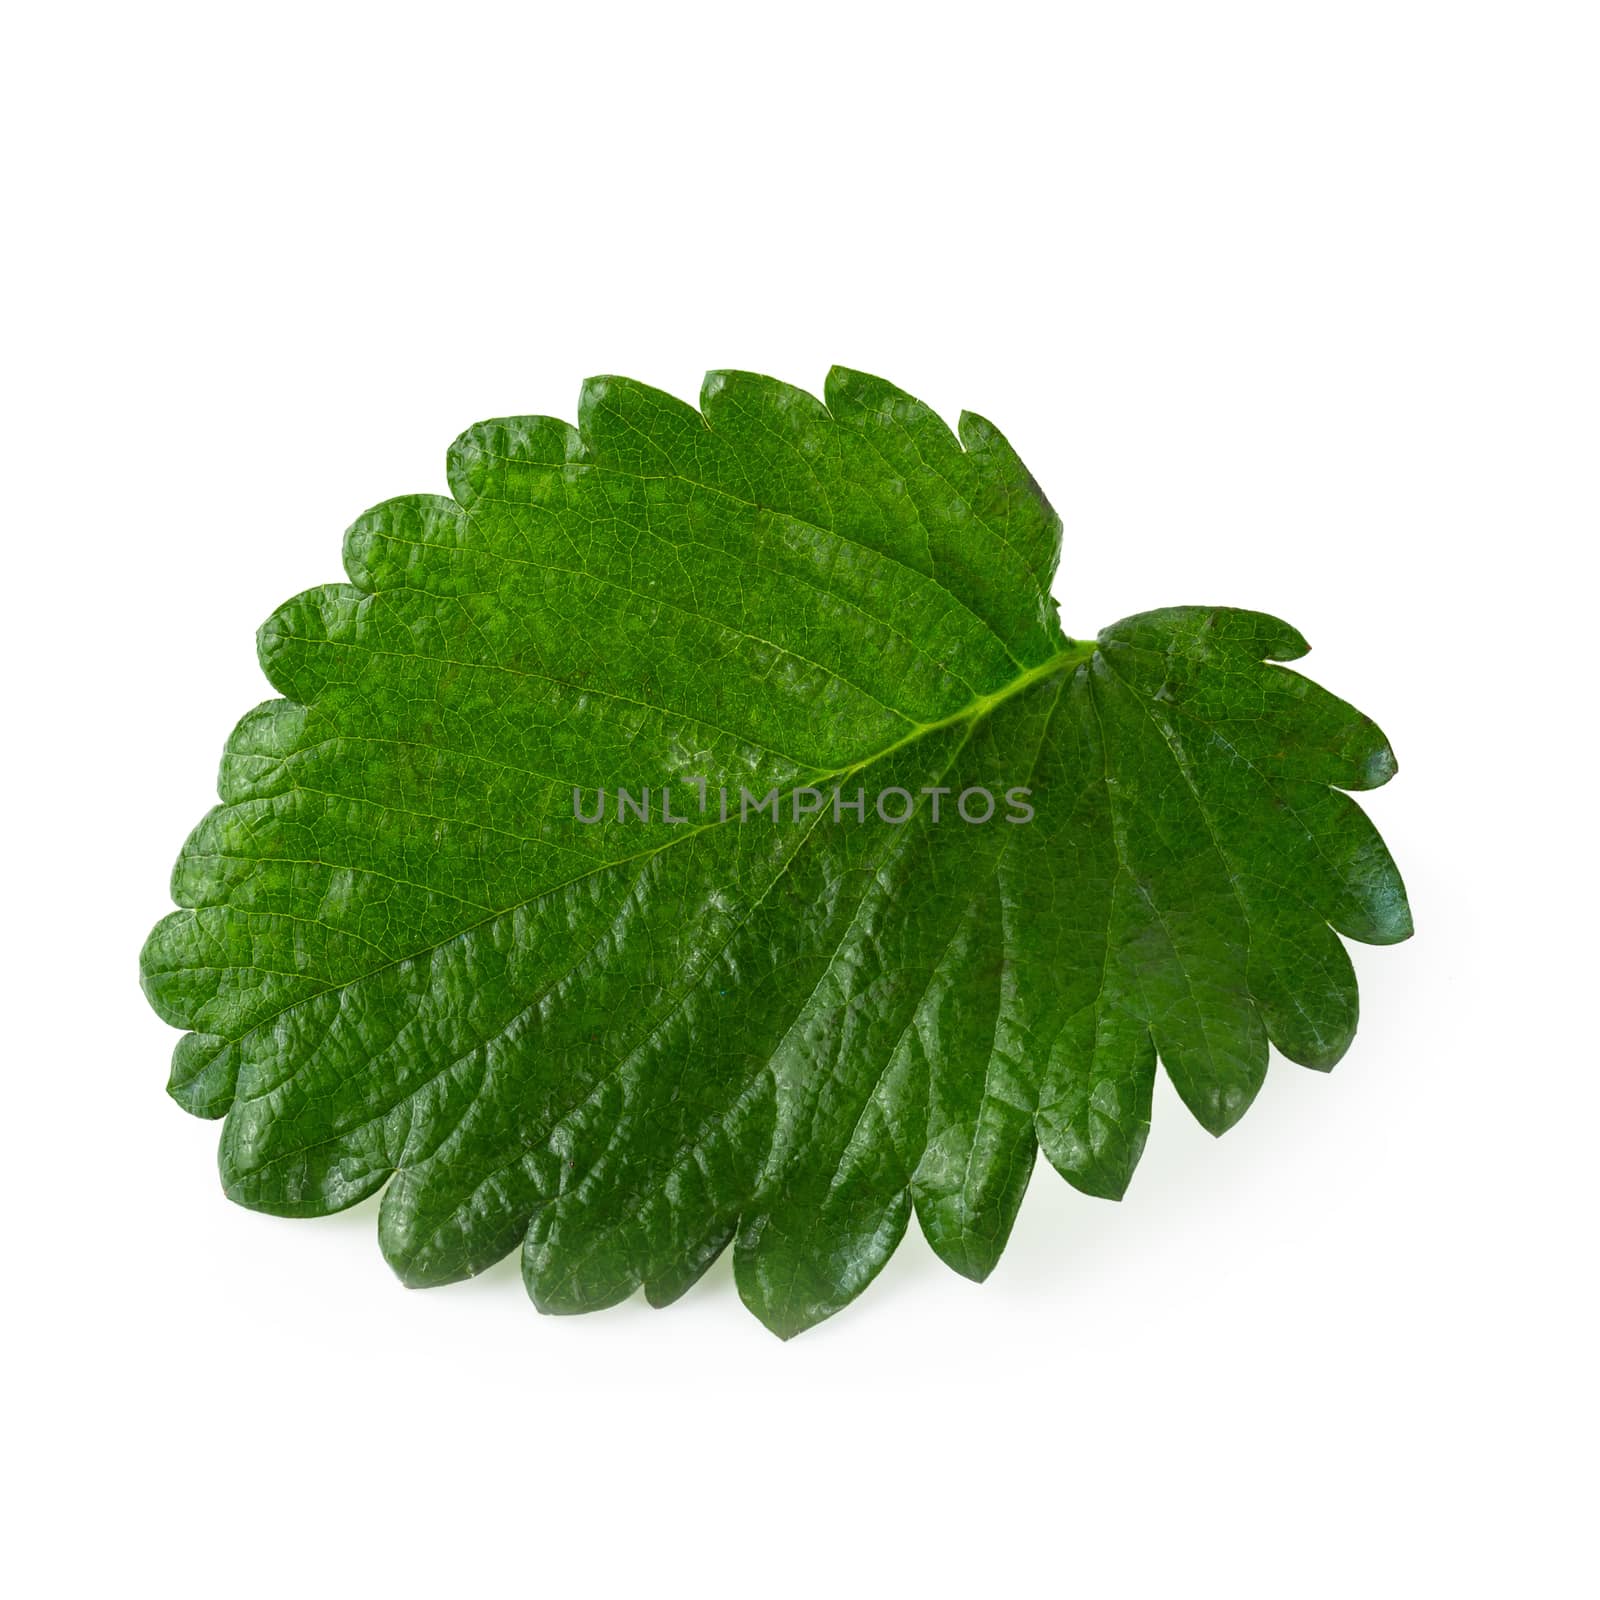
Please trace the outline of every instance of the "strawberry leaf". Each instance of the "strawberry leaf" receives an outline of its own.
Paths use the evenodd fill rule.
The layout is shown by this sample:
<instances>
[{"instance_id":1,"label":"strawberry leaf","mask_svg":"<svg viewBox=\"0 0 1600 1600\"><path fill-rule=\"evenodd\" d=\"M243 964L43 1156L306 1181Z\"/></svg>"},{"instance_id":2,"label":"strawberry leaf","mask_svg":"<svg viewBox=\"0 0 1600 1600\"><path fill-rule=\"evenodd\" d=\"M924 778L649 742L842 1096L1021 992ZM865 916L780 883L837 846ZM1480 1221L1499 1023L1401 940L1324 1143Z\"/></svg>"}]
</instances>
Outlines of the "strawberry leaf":
<instances>
[{"instance_id":1,"label":"strawberry leaf","mask_svg":"<svg viewBox=\"0 0 1600 1600\"><path fill-rule=\"evenodd\" d=\"M276 698L248 713L226 743L217 805L188 838L141 967L152 1005L179 1028L170 1093L194 1114L222 1118L222 1182L240 1204L288 1216L325 1215L382 1190L380 1244L406 1283L435 1285L476 1273L520 1246L527 1288L541 1310L587 1311L643 1290L659 1306L681 1295L731 1241L740 1294L784 1337L842 1308L881 1270L915 1213L931 1245L955 1270L981 1280L1002 1252L1039 1150L1085 1193L1120 1197L1143 1149L1158 1058L1198 1120L1218 1134L1242 1116L1265 1076L1269 1041L1295 1062L1330 1068L1357 1027L1356 983L1339 934L1381 944L1410 933L1406 895L1385 846L1346 791L1386 782L1395 761L1372 722L1281 664L1308 648L1287 625L1253 612L1190 606L1133 617L1084 642L1063 635L1050 597L1060 526L1037 485L991 424L963 414L958 438L921 403L880 380L836 368L822 401L763 377L711 374L697 410L626 379L586 384L576 429L544 417L504 419L470 428L449 452L450 498L415 495L380 504L346 535L347 584L306 591L268 619L258 644Z\"/></svg>"}]
</instances>

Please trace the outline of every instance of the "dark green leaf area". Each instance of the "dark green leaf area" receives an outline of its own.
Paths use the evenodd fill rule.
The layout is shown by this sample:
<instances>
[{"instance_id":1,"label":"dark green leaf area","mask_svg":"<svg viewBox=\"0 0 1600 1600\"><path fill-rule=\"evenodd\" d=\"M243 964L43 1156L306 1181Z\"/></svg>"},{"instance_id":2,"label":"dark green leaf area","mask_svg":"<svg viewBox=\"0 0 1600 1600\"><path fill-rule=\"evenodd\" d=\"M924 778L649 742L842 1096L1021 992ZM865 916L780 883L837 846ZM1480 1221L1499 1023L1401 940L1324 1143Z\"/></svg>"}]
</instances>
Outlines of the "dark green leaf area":
<instances>
[{"instance_id":1,"label":"dark green leaf area","mask_svg":"<svg viewBox=\"0 0 1600 1600\"><path fill-rule=\"evenodd\" d=\"M627 379L587 383L576 428L547 418L508 418L470 428L449 452L451 495L392 499L357 520L345 542L348 583L302 593L264 624L259 654L278 697L244 716L225 746L217 805L188 837L141 967L152 1005L181 1029L169 1089L193 1113L222 1118L221 1177L239 1203L283 1215L326 1215L382 1190L380 1244L403 1280L421 1286L467 1277L518 1249L531 1298L554 1313L680 1297L730 1243L740 1294L784 1337L841 1309L874 1278L912 1222L956 1271L982 1280L1001 1256L1039 1152L1086 1194L1120 1197L1144 1146L1158 1059L1200 1122L1219 1133L1240 1117L1263 1081L1269 1048L1318 1069L1338 1061L1357 1027L1356 983L1340 937L1385 944L1410 933L1405 892L1384 844L1347 792L1386 782L1395 761L1374 724L1282 663L1307 649L1290 627L1257 613L1193 606L1134 616L1084 643L1063 635L1050 597L1061 527L1035 482L994 426L968 413L954 434L925 406L879 379L835 369L821 398L748 373L709 376L698 410ZM649 815L618 814L618 790L648 791ZM994 815L967 821L957 797L987 793Z\"/></svg>"}]
</instances>

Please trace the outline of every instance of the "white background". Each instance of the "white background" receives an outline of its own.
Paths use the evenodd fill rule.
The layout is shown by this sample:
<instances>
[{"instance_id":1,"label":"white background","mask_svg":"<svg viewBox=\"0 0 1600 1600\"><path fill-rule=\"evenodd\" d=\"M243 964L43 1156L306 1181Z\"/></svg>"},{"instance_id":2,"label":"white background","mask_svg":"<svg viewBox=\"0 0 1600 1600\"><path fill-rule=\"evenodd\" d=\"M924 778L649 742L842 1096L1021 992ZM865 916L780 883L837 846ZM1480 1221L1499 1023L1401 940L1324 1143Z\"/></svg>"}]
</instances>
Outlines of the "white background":
<instances>
[{"instance_id":1,"label":"white background","mask_svg":"<svg viewBox=\"0 0 1600 1600\"><path fill-rule=\"evenodd\" d=\"M1267 1595L1594 1594L1595 1206L1594 542L1597 531L1597 39L1594 7L1538 4L615 6L32 7L13 16L5 43L6 1025L4 1188L10 1534L0 1548L22 1594L320 1595L529 1593ZM265 695L252 630L289 593L337 577L342 527L378 498L444 487L443 449L464 424L501 413L571 413L584 375L620 371L692 398L706 367L748 366L816 388L833 360L885 374L946 412L979 409L1009 433L1066 519L1059 592L1069 633L1168 602L1232 602L1285 615L1314 642L1307 669L1386 726L1402 773L1368 802L1409 878L1419 934L1407 947L1357 950L1363 1029L1331 1079L1278 1062L1246 1122L1214 1143L1161 1086L1148 1154L1122 1206L1087 1200L1041 1170L1001 1266L982 1289L949 1274L914 1234L856 1308L785 1346L741 1309L724 1263L680 1306L557 1321L532 1312L511 1262L462 1287L406 1293L377 1253L372 1206L326 1222L281 1222L229 1206L214 1177L215 1127L186 1118L162 1093L173 1036L142 1003L135 959L234 718Z\"/></svg>"}]
</instances>

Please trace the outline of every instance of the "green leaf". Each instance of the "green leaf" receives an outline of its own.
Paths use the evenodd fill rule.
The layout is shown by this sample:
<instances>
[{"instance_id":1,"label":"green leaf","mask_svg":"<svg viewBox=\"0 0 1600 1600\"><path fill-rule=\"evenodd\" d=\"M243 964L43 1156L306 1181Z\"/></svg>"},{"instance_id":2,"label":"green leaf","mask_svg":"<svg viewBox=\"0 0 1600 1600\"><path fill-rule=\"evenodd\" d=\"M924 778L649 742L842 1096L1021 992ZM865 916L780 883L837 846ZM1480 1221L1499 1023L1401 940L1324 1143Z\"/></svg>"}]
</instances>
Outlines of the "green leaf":
<instances>
[{"instance_id":1,"label":"green leaf","mask_svg":"<svg viewBox=\"0 0 1600 1600\"><path fill-rule=\"evenodd\" d=\"M182 1029L169 1090L192 1113L222 1118L221 1177L235 1201L281 1215L325 1215L383 1190L379 1241L404 1282L435 1285L476 1273L520 1246L529 1294L547 1312L605 1307L642 1288L660 1306L682 1294L731 1241L741 1296L785 1337L847 1305L882 1268L915 1214L932 1247L957 1271L981 1280L1002 1253L1039 1150L1085 1193L1120 1197L1144 1146L1158 1057L1198 1120L1218 1134L1241 1116L1264 1079L1270 1041L1295 1062L1330 1068L1356 1031L1356 984L1338 934L1382 944L1411 932L1404 888L1383 843L1346 791L1386 782L1395 760L1374 724L1281 663L1308 648L1288 626L1253 612L1189 606L1128 618L1087 643L1063 635L1050 594L1061 529L1037 485L992 424L963 414L957 438L921 403L878 379L835 369L824 401L760 376L711 374L697 410L635 382L607 377L584 386L577 429L544 417L504 419L468 429L448 454L451 495L388 500L346 535L347 583L306 591L267 620L258 647L277 698L246 714L225 746L217 805L188 838L141 966L151 1004ZM616 809L649 788L649 820ZM740 820L740 797L780 799Z\"/></svg>"}]
</instances>

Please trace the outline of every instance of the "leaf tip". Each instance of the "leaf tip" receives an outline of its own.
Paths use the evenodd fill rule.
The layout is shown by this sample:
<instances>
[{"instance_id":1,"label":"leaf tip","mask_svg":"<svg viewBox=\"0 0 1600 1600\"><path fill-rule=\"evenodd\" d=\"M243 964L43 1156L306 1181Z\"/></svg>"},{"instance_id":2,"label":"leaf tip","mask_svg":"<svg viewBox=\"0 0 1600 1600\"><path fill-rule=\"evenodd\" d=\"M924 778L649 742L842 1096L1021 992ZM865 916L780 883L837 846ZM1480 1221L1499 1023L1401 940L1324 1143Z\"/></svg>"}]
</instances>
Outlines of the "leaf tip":
<instances>
[{"instance_id":1,"label":"leaf tip","mask_svg":"<svg viewBox=\"0 0 1600 1600\"><path fill-rule=\"evenodd\" d=\"M958 1249L950 1241L929 1239L929 1243L940 1260L954 1272L969 1282L981 1284L987 1280L998 1263L1000 1250L975 1247L975 1242L968 1239L960 1240Z\"/></svg>"},{"instance_id":2,"label":"leaf tip","mask_svg":"<svg viewBox=\"0 0 1600 1600\"><path fill-rule=\"evenodd\" d=\"M1204 1092L1195 1093L1192 1086L1178 1084L1180 1096L1203 1128L1215 1138L1219 1138L1236 1126L1250 1108L1259 1087L1258 1083L1247 1087L1237 1084L1213 1087Z\"/></svg>"},{"instance_id":3,"label":"leaf tip","mask_svg":"<svg viewBox=\"0 0 1600 1600\"><path fill-rule=\"evenodd\" d=\"M1398 762L1392 748L1386 741L1371 749L1363 769L1364 787L1377 788L1390 781L1398 773Z\"/></svg>"}]
</instances>

